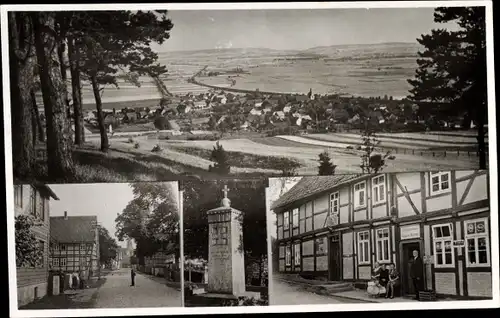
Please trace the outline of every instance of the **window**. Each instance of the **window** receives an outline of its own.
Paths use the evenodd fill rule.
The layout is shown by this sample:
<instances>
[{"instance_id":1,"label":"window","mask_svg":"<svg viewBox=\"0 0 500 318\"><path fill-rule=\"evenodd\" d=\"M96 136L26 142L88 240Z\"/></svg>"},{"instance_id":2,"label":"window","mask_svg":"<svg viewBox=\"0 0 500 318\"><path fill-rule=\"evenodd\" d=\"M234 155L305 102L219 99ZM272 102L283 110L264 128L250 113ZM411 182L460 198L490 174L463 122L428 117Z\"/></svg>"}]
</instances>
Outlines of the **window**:
<instances>
[{"instance_id":1,"label":"window","mask_svg":"<svg viewBox=\"0 0 500 318\"><path fill-rule=\"evenodd\" d=\"M431 195L438 194L446 192L450 190L450 172L430 172L430 193Z\"/></svg>"},{"instance_id":2,"label":"window","mask_svg":"<svg viewBox=\"0 0 500 318\"><path fill-rule=\"evenodd\" d=\"M80 251L85 251L86 249L86 244L80 244Z\"/></svg>"},{"instance_id":3,"label":"window","mask_svg":"<svg viewBox=\"0 0 500 318\"><path fill-rule=\"evenodd\" d=\"M299 225L299 212L298 208L294 209L293 208L292 216L292 220L293 228L297 228Z\"/></svg>"},{"instance_id":4,"label":"window","mask_svg":"<svg viewBox=\"0 0 500 318\"><path fill-rule=\"evenodd\" d=\"M22 208L23 206L23 186L21 185L16 185L14 188L14 197L15 205Z\"/></svg>"},{"instance_id":5,"label":"window","mask_svg":"<svg viewBox=\"0 0 500 318\"><path fill-rule=\"evenodd\" d=\"M339 192L335 192L335 193L330 194L330 202L329 211L330 215L337 214L338 216L339 210Z\"/></svg>"},{"instance_id":6,"label":"window","mask_svg":"<svg viewBox=\"0 0 500 318\"><path fill-rule=\"evenodd\" d=\"M465 222L466 233L465 237L466 241L466 259L468 267L489 266L490 264L490 259L489 242L488 231L487 218L482 218L484 219L479 219Z\"/></svg>"},{"instance_id":7,"label":"window","mask_svg":"<svg viewBox=\"0 0 500 318\"><path fill-rule=\"evenodd\" d=\"M31 215L36 217L36 207L37 209L36 200L36 189L33 187L31 187L30 200L30 213Z\"/></svg>"},{"instance_id":8,"label":"window","mask_svg":"<svg viewBox=\"0 0 500 318\"><path fill-rule=\"evenodd\" d=\"M366 187L366 182L364 181L354 185L354 208L360 208L366 206L366 193L365 189Z\"/></svg>"},{"instance_id":9,"label":"window","mask_svg":"<svg viewBox=\"0 0 500 318\"><path fill-rule=\"evenodd\" d=\"M289 216L290 218L289 211L285 212L284 213L284 228L285 230L289 229L290 221Z\"/></svg>"},{"instance_id":10,"label":"window","mask_svg":"<svg viewBox=\"0 0 500 318\"><path fill-rule=\"evenodd\" d=\"M391 261L390 260L389 230L390 229L387 228L383 229L377 229L376 232L376 245L377 261L382 263Z\"/></svg>"},{"instance_id":11,"label":"window","mask_svg":"<svg viewBox=\"0 0 500 318\"><path fill-rule=\"evenodd\" d=\"M320 237L322 238L317 238L315 241L315 254L318 255L324 254L326 253L325 246L325 237Z\"/></svg>"},{"instance_id":12,"label":"window","mask_svg":"<svg viewBox=\"0 0 500 318\"><path fill-rule=\"evenodd\" d=\"M361 264L369 264L370 262L370 246L369 233L368 231L358 232L358 249L357 253L358 255L358 263Z\"/></svg>"},{"instance_id":13,"label":"window","mask_svg":"<svg viewBox=\"0 0 500 318\"><path fill-rule=\"evenodd\" d=\"M287 266L291 265L291 246L289 245L286 246L285 257L285 262Z\"/></svg>"},{"instance_id":14,"label":"window","mask_svg":"<svg viewBox=\"0 0 500 318\"><path fill-rule=\"evenodd\" d=\"M435 267L454 267L454 256L452 243L453 239L451 224L442 224L433 226L433 237L434 259Z\"/></svg>"},{"instance_id":15,"label":"window","mask_svg":"<svg viewBox=\"0 0 500 318\"><path fill-rule=\"evenodd\" d=\"M60 258L60 267L66 267L67 263L67 259L65 258Z\"/></svg>"},{"instance_id":16,"label":"window","mask_svg":"<svg viewBox=\"0 0 500 318\"><path fill-rule=\"evenodd\" d=\"M64 244L60 244L59 246L61 251L66 251L66 245Z\"/></svg>"},{"instance_id":17,"label":"window","mask_svg":"<svg viewBox=\"0 0 500 318\"><path fill-rule=\"evenodd\" d=\"M56 268L60 266L59 263L59 258L53 258L52 261L52 266Z\"/></svg>"},{"instance_id":18,"label":"window","mask_svg":"<svg viewBox=\"0 0 500 318\"><path fill-rule=\"evenodd\" d=\"M300 258L301 257L300 250L300 243L298 243L294 245L294 265L296 266L300 266L301 263Z\"/></svg>"},{"instance_id":19,"label":"window","mask_svg":"<svg viewBox=\"0 0 500 318\"><path fill-rule=\"evenodd\" d=\"M373 202L374 204L386 202L385 191L385 175L379 175L381 176L377 176L372 179L372 192Z\"/></svg>"}]
</instances>

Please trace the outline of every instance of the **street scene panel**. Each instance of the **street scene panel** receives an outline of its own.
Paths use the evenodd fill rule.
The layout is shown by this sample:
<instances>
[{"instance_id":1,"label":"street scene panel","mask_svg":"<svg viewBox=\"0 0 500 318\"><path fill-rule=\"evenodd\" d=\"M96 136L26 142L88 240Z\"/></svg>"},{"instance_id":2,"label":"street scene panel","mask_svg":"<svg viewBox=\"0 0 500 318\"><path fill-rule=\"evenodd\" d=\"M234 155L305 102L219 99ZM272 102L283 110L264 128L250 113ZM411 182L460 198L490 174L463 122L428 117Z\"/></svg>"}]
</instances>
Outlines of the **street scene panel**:
<instances>
[{"instance_id":1,"label":"street scene panel","mask_svg":"<svg viewBox=\"0 0 500 318\"><path fill-rule=\"evenodd\" d=\"M140 307L181 307L181 288L179 236L179 194L177 182L153 182L149 183L61 184L48 185L38 184L24 184L14 186L15 208L15 241L16 263L14 267L17 280L17 299L19 309L135 308Z\"/></svg>"},{"instance_id":2,"label":"street scene panel","mask_svg":"<svg viewBox=\"0 0 500 318\"><path fill-rule=\"evenodd\" d=\"M266 222L265 193L266 179L230 179L226 180L183 181L181 185L184 205L183 209L184 275L184 302L186 307L209 306L268 306L268 256Z\"/></svg>"},{"instance_id":3,"label":"street scene panel","mask_svg":"<svg viewBox=\"0 0 500 318\"><path fill-rule=\"evenodd\" d=\"M495 225L490 220L489 170L453 170L449 171L437 171L363 174L305 177L271 178L267 189L268 223L271 246L271 264L270 305L333 303L346 303L437 301L492 299L492 232Z\"/></svg>"},{"instance_id":4,"label":"street scene panel","mask_svg":"<svg viewBox=\"0 0 500 318\"><path fill-rule=\"evenodd\" d=\"M14 176L19 184L34 179L52 183L178 180L188 175L217 178L222 175L245 176L317 175L317 159L331 159L338 173L366 172L359 166L360 156L385 165L391 172L487 168L488 142L486 39L486 15L484 6L450 8L421 8L228 10L110 11L10 12L8 22L10 48L11 98L12 147ZM40 24L36 31L29 26ZM20 60L19 52L28 57ZM88 25L101 26L89 30Z\"/></svg>"}]
</instances>

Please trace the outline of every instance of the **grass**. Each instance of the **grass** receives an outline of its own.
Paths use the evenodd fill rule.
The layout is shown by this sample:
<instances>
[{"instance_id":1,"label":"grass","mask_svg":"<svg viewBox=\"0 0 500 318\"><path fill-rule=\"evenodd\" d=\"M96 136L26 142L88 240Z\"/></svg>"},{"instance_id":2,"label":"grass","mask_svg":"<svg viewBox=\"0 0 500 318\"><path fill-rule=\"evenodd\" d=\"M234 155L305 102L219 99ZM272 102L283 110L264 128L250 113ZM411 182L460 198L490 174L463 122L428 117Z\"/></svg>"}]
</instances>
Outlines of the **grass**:
<instances>
[{"instance_id":1,"label":"grass","mask_svg":"<svg viewBox=\"0 0 500 318\"><path fill-rule=\"evenodd\" d=\"M246 168L252 168L257 167L267 169L279 170L285 167L298 168L303 166L295 160L284 157L266 156L255 155L246 153L231 151L226 151L229 158L229 162L230 166ZM211 160L211 150L192 147L172 146L174 150L203 158L204 159Z\"/></svg>"}]
</instances>

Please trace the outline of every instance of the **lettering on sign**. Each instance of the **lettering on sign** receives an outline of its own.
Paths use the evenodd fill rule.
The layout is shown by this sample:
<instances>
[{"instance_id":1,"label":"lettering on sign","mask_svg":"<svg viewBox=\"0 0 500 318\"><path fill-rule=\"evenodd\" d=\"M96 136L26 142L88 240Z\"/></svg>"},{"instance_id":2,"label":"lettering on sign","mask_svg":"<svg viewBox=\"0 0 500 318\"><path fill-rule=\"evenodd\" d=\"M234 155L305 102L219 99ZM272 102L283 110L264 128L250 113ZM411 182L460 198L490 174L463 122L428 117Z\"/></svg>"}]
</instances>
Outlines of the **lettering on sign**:
<instances>
[{"instance_id":1,"label":"lettering on sign","mask_svg":"<svg viewBox=\"0 0 500 318\"><path fill-rule=\"evenodd\" d=\"M465 241L463 240L457 240L453 241L453 246L456 247L464 247L465 245Z\"/></svg>"},{"instance_id":2,"label":"lettering on sign","mask_svg":"<svg viewBox=\"0 0 500 318\"><path fill-rule=\"evenodd\" d=\"M412 225L402 226L400 229L400 236L401 240L405 240L412 239L420 238L420 226L419 224L416 224Z\"/></svg>"}]
</instances>

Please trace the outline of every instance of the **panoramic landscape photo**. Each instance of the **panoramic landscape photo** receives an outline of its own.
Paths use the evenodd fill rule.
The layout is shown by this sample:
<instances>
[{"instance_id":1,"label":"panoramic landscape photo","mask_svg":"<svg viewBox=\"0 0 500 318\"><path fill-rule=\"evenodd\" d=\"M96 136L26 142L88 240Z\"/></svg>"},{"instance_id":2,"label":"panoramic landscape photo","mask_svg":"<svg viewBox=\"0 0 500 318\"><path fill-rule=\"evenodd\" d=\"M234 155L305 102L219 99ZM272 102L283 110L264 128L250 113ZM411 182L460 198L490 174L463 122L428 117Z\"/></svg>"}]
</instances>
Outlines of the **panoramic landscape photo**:
<instances>
[{"instance_id":1,"label":"panoramic landscape photo","mask_svg":"<svg viewBox=\"0 0 500 318\"><path fill-rule=\"evenodd\" d=\"M486 65L485 7L436 8L223 10L9 12L10 73L13 170L16 183L36 180L48 182L112 182L170 180L194 176L206 178L225 176L252 177L371 172L487 168L488 144Z\"/></svg>"}]
</instances>

